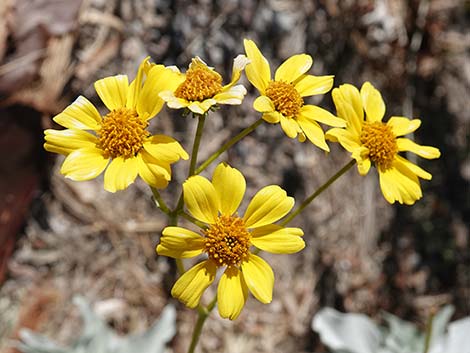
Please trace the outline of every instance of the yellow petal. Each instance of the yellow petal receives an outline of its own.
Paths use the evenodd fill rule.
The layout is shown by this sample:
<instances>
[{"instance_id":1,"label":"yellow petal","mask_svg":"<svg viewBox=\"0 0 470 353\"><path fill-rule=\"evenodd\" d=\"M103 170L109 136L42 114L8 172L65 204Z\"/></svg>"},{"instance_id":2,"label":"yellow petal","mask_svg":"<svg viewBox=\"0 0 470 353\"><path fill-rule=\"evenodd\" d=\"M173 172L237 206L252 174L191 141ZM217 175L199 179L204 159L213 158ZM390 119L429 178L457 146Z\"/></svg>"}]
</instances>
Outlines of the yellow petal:
<instances>
[{"instance_id":1,"label":"yellow petal","mask_svg":"<svg viewBox=\"0 0 470 353\"><path fill-rule=\"evenodd\" d=\"M166 164L161 162L156 164L154 160L150 155L150 159L145 153L139 153L137 156L138 163L137 167L138 169L138 173L143 180L149 185L158 189L162 189L167 187L168 183L171 179L171 171L170 166Z\"/></svg>"},{"instance_id":2,"label":"yellow petal","mask_svg":"<svg viewBox=\"0 0 470 353\"><path fill-rule=\"evenodd\" d=\"M134 109L137 107L137 103L139 98L142 87L144 69L148 64L150 57L146 57L139 66L137 74L135 79L130 83L127 95L126 107Z\"/></svg>"},{"instance_id":3,"label":"yellow petal","mask_svg":"<svg viewBox=\"0 0 470 353\"><path fill-rule=\"evenodd\" d=\"M210 98L201 102L195 101L192 102L186 107L194 113L199 114L201 115L205 113L213 106L217 104L216 100L212 98Z\"/></svg>"},{"instance_id":4,"label":"yellow petal","mask_svg":"<svg viewBox=\"0 0 470 353\"><path fill-rule=\"evenodd\" d=\"M301 109L299 114L305 117L310 120L314 120L321 123L334 127L346 127L346 122L344 119L335 117L335 116L326 110L317 106L311 105L304 105Z\"/></svg>"},{"instance_id":5,"label":"yellow petal","mask_svg":"<svg viewBox=\"0 0 470 353\"><path fill-rule=\"evenodd\" d=\"M318 147L326 151L329 151L329 147L326 143L324 133L322 129L318 123L312 119L308 118L309 117L302 115L297 116L297 121L301 128L304 133L311 143L315 144Z\"/></svg>"},{"instance_id":6,"label":"yellow petal","mask_svg":"<svg viewBox=\"0 0 470 353\"><path fill-rule=\"evenodd\" d=\"M109 159L103 157L101 150L94 147L87 148L82 148L71 153L65 158L60 171L65 177L77 181L91 180L101 174L108 164Z\"/></svg>"},{"instance_id":7,"label":"yellow petal","mask_svg":"<svg viewBox=\"0 0 470 353\"><path fill-rule=\"evenodd\" d=\"M295 88L300 95L304 97L322 94L329 92L333 86L334 80L334 76L322 76L304 75L299 78L295 83Z\"/></svg>"},{"instance_id":8,"label":"yellow petal","mask_svg":"<svg viewBox=\"0 0 470 353\"><path fill-rule=\"evenodd\" d=\"M398 138L396 140L399 151L409 151L418 155L423 158L430 159L440 158L440 152L437 148L429 146L424 146L417 144L411 140L406 138Z\"/></svg>"},{"instance_id":9,"label":"yellow petal","mask_svg":"<svg viewBox=\"0 0 470 353\"><path fill-rule=\"evenodd\" d=\"M242 101L247 92L244 86L242 85L231 86L230 88L215 95L213 98L217 103L218 104L237 105L241 104Z\"/></svg>"},{"instance_id":10,"label":"yellow petal","mask_svg":"<svg viewBox=\"0 0 470 353\"><path fill-rule=\"evenodd\" d=\"M90 101L88 101L84 96L80 96L62 112L54 117L53 120L60 125L65 127L69 129L90 130L98 130L101 126L101 117L97 110Z\"/></svg>"},{"instance_id":11,"label":"yellow petal","mask_svg":"<svg viewBox=\"0 0 470 353\"><path fill-rule=\"evenodd\" d=\"M251 253L247 260L241 263L241 268L247 287L256 299L265 304L272 302L272 296L274 281L274 274L269 264L260 257Z\"/></svg>"},{"instance_id":12,"label":"yellow petal","mask_svg":"<svg viewBox=\"0 0 470 353\"><path fill-rule=\"evenodd\" d=\"M82 148L90 148L95 147L98 141L95 136L85 131L73 129L59 130L48 129L44 131L45 137L45 141L44 147L47 151L67 155L75 150Z\"/></svg>"},{"instance_id":13,"label":"yellow petal","mask_svg":"<svg viewBox=\"0 0 470 353\"><path fill-rule=\"evenodd\" d=\"M171 295L179 300L189 308L195 308L199 303L201 297L206 288L214 281L217 268L213 262L209 260L207 260L196 265L183 274L177 281L172 288Z\"/></svg>"},{"instance_id":14,"label":"yellow petal","mask_svg":"<svg viewBox=\"0 0 470 353\"><path fill-rule=\"evenodd\" d=\"M196 219L209 224L213 224L217 220L218 212L220 208L219 199L216 191L212 183L202 176L191 176L183 185L184 201L189 211Z\"/></svg>"},{"instance_id":15,"label":"yellow petal","mask_svg":"<svg viewBox=\"0 0 470 353\"><path fill-rule=\"evenodd\" d=\"M255 43L251 40L244 39L244 46L246 54L250 62L245 69L246 75L248 79L258 90L263 95L271 79L271 74L269 64L266 59L259 50Z\"/></svg>"},{"instance_id":16,"label":"yellow petal","mask_svg":"<svg viewBox=\"0 0 470 353\"><path fill-rule=\"evenodd\" d=\"M220 201L220 210L223 215L231 215L236 212L243 198L246 187L246 182L244 176L236 169L231 167L225 163L221 163L216 168L213 175L212 182L213 185Z\"/></svg>"},{"instance_id":17,"label":"yellow petal","mask_svg":"<svg viewBox=\"0 0 470 353\"><path fill-rule=\"evenodd\" d=\"M361 146L358 136L353 135L350 131L343 129L338 128L334 128L329 130L325 133L325 137L330 141L339 142L347 151L352 152L357 148Z\"/></svg>"},{"instance_id":18,"label":"yellow petal","mask_svg":"<svg viewBox=\"0 0 470 353\"><path fill-rule=\"evenodd\" d=\"M125 75L117 75L115 76L107 77L99 80L95 82L94 86L97 93L107 108L112 111L112 110L125 107L127 98L128 86L128 77Z\"/></svg>"},{"instance_id":19,"label":"yellow petal","mask_svg":"<svg viewBox=\"0 0 470 353\"><path fill-rule=\"evenodd\" d=\"M255 228L276 222L287 214L293 207L295 202L292 197L288 197L285 191L277 185L271 185L263 188L257 192L249 204L243 218L245 222L246 227L251 228Z\"/></svg>"},{"instance_id":20,"label":"yellow petal","mask_svg":"<svg viewBox=\"0 0 470 353\"><path fill-rule=\"evenodd\" d=\"M255 99L255 100L253 104L253 108L257 111L263 113L276 111L273 103L271 99L266 96L260 96Z\"/></svg>"},{"instance_id":21,"label":"yellow petal","mask_svg":"<svg viewBox=\"0 0 470 353\"><path fill-rule=\"evenodd\" d=\"M166 102L168 107L174 109L178 109L185 108L191 103L184 99L175 97L174 92L170 91L164 91L159 94L160 99L161 98Z\"/></svg>"},{"instance_id":22,"label":"yellow petal","mask_svg":"<svg viewBox=\"0 0 470 353\"><path fill-rule=\"evenodd\" d=\"M354 86L347 84L342 85L338 88L333 89L332 94L333 99L337 112L338 116L346 120L347 122L347 129L351 131L354 135L360 135L362 129L363 117L363 111L362 104L360 98L359 91Z\"/></svg>"},{"instance_id":23,"label":"yellow petal","mask_svg":"<svg viewBox=\"0 0 470 353\"><path fill-rule=\"evenodd\" d=\"M296 81L299 77L307 72L311 67L313 63L313 60L311 56L307 54L298 54L293 56L292 56L283 62L280 67L276 70L275 75L275 81L281 81L289 83Z\"/></svg>"},{"instance_id":24,"label":"yellow petal","mask_svg":"<svg viewBox=\"0 0 470 353\"><path fill-rule=\"evenodd\" d=\"M265 113L262 115L263 120L267 121L266 122L274 124L280 122L281 118L283 117L282 114L276 111L273 112Z\"/></svg>"},{"instance_id":25,"label":"yellow petal","mask_svg":"<svg viewBox=\"0 0 470 353\"><path fill-rule=\"evenodd\" d=\"M233 86L240 79L241 75L242 72L245 68L250 62L250 60L244 55L238 55L234 60L232 72L232 76L231 81L228 85L224 86L223 89L224 90Z\"/></svg>"},{"instance_id":26,"label":"yellow petal","mask_svg":"<svg viewBox=\"0 0 470 353\"><path fill-rule=\"evenodd\" d=\"M426 180L430 180L432 179L432 175L423 169L416 165L412 163L406 159L402 157L397 155L395 158L396 158L395 163L400 163L402 164L408 169L419 177Z\"/></svg>"},{"instance_id":27,"label":"yellow petal","mask_svg":"<svg viewBox=\"0 0 470 353\"><path fill-rule=\"evenodd\" d=\"M196 233L181 227L166 227L163 231L162 236L156 250L159 255L175 258L191 258L197 256L202 253L205 241L203 237Z\"/></svg>"},{"instance_id":28,"label":"yellow petal","mask_svg":"<svg viewBox=\"0 0 470 353\"><path fill-rule=\"evenodd\" d=\"M359 174L363 176L367 174L369 171L371 166L371 162L369 158L360 159L356 158L355 158L357 162L357 167Z\"/></svg>"},{"instance_id":29,"label":"yellow petal","mask_svg":"<svg viewBox=\"0 0 470 353\"><path fill-rule=\"evenodd\" d=\"M418 177L401 163L395 163L393 167L385 171L379 171L379 177L381 189L384 196L389 203L393 203L397 201L401 204L405 203L409 205L414 204L414 202L422 197L422 194Z\"/></svg>"},{"instance_id":30,"label":"yellow petal","mask_svg":"<svg viewBox=\"0 0 470 353\"><path fill-rule=\"evenodd\" d=\"M164 135L154 135L149 138L143 145L144 149L157 160L172 164L180 159L187 160L189 157L187 153L179 143L174 139L168 136Z\"/></svg>"},{"instance_id":31,"label":"yellow petal","mask_svg":"<svg viewBox=\"0 0 470 353\"><path fill-rule=\"evenodd\" d=\"M104 189L110 192L114 192L125 189L134 182L137 176L138 172L138 158L134 157L129 158L125 159L121 157L117 157L112 160L110 164L106 170L104 177Z\"/></svg>"},{"instance_id":32,"label":"yellow petal","mask_svg":"<svg viewBox=\"0 0 470 353\"><path fill-rule=\"evenodd\" d=\"M295 253L301 250L305 247L305 243L301 237L304 234L301 228L285 228L278 225L270 224L253 230L251 234L252 236L251 243L259 249L273 253L282 254L288 254Z\"/></svg>"},{"instance_id":33,"label":"yellow petal","mask_svg":"<svg viewBox=\"0 0 470 353\"><path fill-rule=\"evenodd\" d=\"M381 95L379 91L373 86L369 82L365 82L361 88L360 92L364 109L366 113L366 117L367 121L372 122L381 122L385 112L385 105Z\"/></svg>"},{"instance_id":34,"label":"yellow petal","mask_svg":"<svg viewBox=\"0 0 470 353\"><path fill-rule=\"evenodd\" d=\"M421 120L417 119L412 120L405 117L391 117L386 124L392 128L392 131L395 136L402 136L413 132L419 128L421 124Z\"/></svg>"},{"instance_id":35,"label":"yellow petal","mask_svg":"<svg viewBox=\"0 0 470 353\"><path fill-rule=\"evenodd\" d=\"M150 70L140 93L137 105L137 112L141 115L148 112L150 118L155 116L162 109L164 102L159 93L166 91L174 92L179 85L185 80L184 75L162 65L155 65Z\"/></svg>"},{"instance_id":36,"label":"yellow petal","mask_svg":"<svg viewBox=\"0 0 470 353\"><path fill-rule=\"evenodd\" d=\"M221 277L219 283L217 293L218 310L221 317L231 319L229 320L234 320L238 317L242 310L248 297L248 289L242 273L235 267L229 266Z\"/></svg>"},{"instance_id":37,"label":"yellow petal","mask_svg":"<svg viewBox=\"0 0 470 353\"><path fill-rule=\"evenodd\" d=\"M281 114L280 120L281 126L283 130L288 137L293 138L297 137L297 135L299 131L299 124L294 119L285 117Z\"/></svg>"}]
</instances>

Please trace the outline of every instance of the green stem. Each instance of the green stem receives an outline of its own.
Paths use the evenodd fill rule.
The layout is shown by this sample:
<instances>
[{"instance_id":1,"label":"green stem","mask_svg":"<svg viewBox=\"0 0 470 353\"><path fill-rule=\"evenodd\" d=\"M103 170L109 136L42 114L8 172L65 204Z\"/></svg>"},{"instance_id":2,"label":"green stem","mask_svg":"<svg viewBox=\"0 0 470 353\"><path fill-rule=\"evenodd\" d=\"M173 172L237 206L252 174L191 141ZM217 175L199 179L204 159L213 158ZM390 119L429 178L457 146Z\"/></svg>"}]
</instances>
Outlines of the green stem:
<instances>
[{"instance_id":1,"label":"green stem","mask_svg":"<svg viewBox=\"0 0 470 353\"><path fill-rule=\"evenodd\" d=\"M203 326L207 318L210 314L211 312L214 308L217 302L217 296L215 296L212 301L211 301L207 307L199 306L198 309L198 318L195 326L193 332L190 346L188 350L188 353L194 353L194 351L199 341Z\"/></svg>"},{"instance_id":2,"label":"green stem","mask_svg":"<svg viewBox=\"0 0 470 353\"><path fill-rule=\"evenodd\" d=\"M156 188L152 187L151 188L152 192L158 208L160 208L165 214L169 215L171 211L170 210L164 201L159 192Z\"/></svg>"},{"instance_id":3,"label":"green stem","mask_svg":"<svg viewBox=\"0 0 470 353\"><path fill-rule=\"evenodd\" d=\"M198 115L198 123L195 136L191 155L190 166L188 174L188 178L193 175L196 174L195 171L200 143L202 135L206 114L202 115ZM179 214L182 209L184 204L183 193L181 192L175 209L172 211ZM196 114L193 115L196 116Z\"/></svg>"},{"instance_id":4,"label":"green stem","mask_svg":"<svg viewBox=\"0 0 470 353\"><path fill-rule=\"evenodd\" d=\"M207 229L207 227L204 223L199 221L187 213L181 210L180 209L179 213L182 217L186 219L197 226L203 229Z\"/></svg>"},{"instance_id":5,"label":"green stem","mask_svg":"<svg viewBox=\"0 0 470 353\"><path fill-rule=\"evenodd\" d=\"M260 117L256 122L246 128L237 135L228 141L222 146L214 153L203 163L196 169L194 174L199 174L205 169L217 158L224 152L234 145L236 143L256 129L263 121Z\"/></svg>"},{"instance_id":6,"label":"green stem","mask_svg":"<svg viewBox=\"0 0 470 353\"><path fill-rule=\"evenodd\" d=\"M193 176L196 168L197 158L197 157L203 130L206 114L201 114L203 115L198 115L198 123L195 137L193 145L189 172L188 177Z\"/></svg>"},{"instance_id":7,"label":"green stem","mask_svg":"<svg viewBox=\"0 0 470 353\"><path fill-rule=\"evenodd\" d=\"M335 181L342 175L346 173L355 163L356 161L352 159L326 182L322 185L312 194L306 199L303 202L299 207L280 223L283 227L290 222L304 210L311 202L331 185Z\"/></svg>"},{"instance_id":8,"label":"green stem","mask_svg":"<svg viewBox=\"0 0 470 353\"><path fill-rule=\"evenodd\" d=\"M428 353L430 347L432 332L433 326L433 322L435 314L432 312L429 317L428 320L426 327L425 345L424 349L424 353Z\"/></svg>"}]
</instances>

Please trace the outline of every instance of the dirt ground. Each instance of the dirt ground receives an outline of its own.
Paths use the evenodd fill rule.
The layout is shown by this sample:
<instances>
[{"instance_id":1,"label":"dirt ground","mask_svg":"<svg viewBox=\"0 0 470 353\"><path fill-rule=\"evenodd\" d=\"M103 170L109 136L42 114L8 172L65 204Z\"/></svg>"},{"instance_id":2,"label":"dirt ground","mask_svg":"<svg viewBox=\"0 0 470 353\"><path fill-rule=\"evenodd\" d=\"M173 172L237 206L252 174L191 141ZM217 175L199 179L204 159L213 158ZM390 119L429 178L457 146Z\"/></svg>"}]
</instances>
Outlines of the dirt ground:
<instances>
[{"instance_id":1,"label":"dirt ground","mask_svg":"<svg viewBox=\"0 0 470 353\"><path fill-rule=\"evenodd\" d=\"M319 198L293 224L304 229L307 248L295 255L262 255L273 267L276 278L273 303L264 305L250 298L238 321L222 320L215 311L205 326L198 352L243 353L327 352L309 326L314 315L322 306L331 306L344 311L365 313L376 318L382 309L423 326L431 312L449 302L456 306L455 319L470 314L470 155L469 139L470 109L470 3L457 0L408 1L402 0L222 1L108 0L1 0L0 9L0 353L13 353L8 346L21 327L29 327L63 343L72 341L81 325L71 299L75 294L83 294L120 334L145 331L171 299L170 289L176 278L173 260L155 255L155 247L167 219L155 209L148 187L140 180L124 191L113 194L102 190L102 179L79 183L66 180L58 171L63 158L42 151L43 129L54 126L51 118L81 94L100 106L92 84L99 78L120 73L133 76L140 61L149 54L155 62L176 65L184 71L193 56L199 56L229 79L233 57L243 52L243 37L255 40L273 68L295 53L308 53L314 57L313 74L335 74L335 86L346 82L359 86L367 79L380 89L387 105L387 114L422 118L422 126L413 136L417 142L438 147L442 153L440 160L419 160L420 165L434 175L432 181L422 183L424 197L412 207L389 204L382 198L375 173L362 178L352 169ZM247 180L247 196L268 184L281 184L299 203L350 159L347 153L332 144L329 156L310 144L288 139L277 125L264 124L219 159L241 169ZM249 91L241 106L223 108L209 115L200 152L201 162L227 140L260 117L251 107L257 94L245 78L241 79ZM165 108L154 121L153 129L175 137L190 151L196 122ZM183 353L187 348L197 314L178 303L178 332L168 351ZM161 195L171 203L179 194L178 183L184 180L189 163L181 162L173 167L175 181ZM334 112L330 94L310 100ZM210 177L215 163L203 174Z\"/></svg>"}]
</instances>

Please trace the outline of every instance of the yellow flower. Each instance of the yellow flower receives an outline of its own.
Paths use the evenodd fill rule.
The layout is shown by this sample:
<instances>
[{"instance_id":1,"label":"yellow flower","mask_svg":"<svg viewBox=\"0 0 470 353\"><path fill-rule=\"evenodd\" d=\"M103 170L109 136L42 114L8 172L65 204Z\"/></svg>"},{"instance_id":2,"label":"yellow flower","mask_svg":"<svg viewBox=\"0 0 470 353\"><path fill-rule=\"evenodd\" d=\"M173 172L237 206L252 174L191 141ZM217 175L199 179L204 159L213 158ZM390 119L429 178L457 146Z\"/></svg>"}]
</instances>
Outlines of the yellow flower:
<instances>
[{"instance_id":1,"label":"yellow flower","mask_svg":"<svg viewBox=\"0 0 470 353\"><path fill-rule=\"evenodd\" d=\"M274 276L272 269L262 258L250 252L251 246L273 253L295 253L304 248L305 244L302 238L303 232L298 228L287 228L273 224L287 214L294 206L294 199L287 196L285 191L278 186L272 185L262 188L251 200L243 217L238 216L237 210L244 196L246 185L243 175L237 170L225 164L219 164L213 174L212 182L201 176L190 177L183 185L185 203L190 213L198 220L209 226L201 231L202 235L181 227L166 227L157 250L158 254L176 258L191 258L204 253L208 258L199 263L182 275L175 284L171 294L192 309L197 306L204 291L215 280L217 267L226 267L218 286L218 308L221 316L232 320L237 318L246 302L249 290L261 303L269 303L272 299Z\"/></svg>"},{"instance_id":2,"label":"yellow flower","mask_svg":"<svg viewBox=\"0 0 470 353\"><path fill-rule=\"evenodd\" d=\"M222 78L220 74L207 65L198 57L194 58L185 74L180 74L180 79L178 87L174 90L168 90L160 93L160 95L167 103L168 107L176 109L185 108L197 114L204 114L213 106L219 104L240 105L246 93L246 89L241 85L235 85L238 81L248 61L245 56L239 55L234 60L231 82L223 87L222 82Z\"/></svg>"},{"instance_id":3,"label":"yellow flower","mask_svg":"<svg viewBox=\"0 0 470 353\"><path fill-rule=\"evenodd\" d=\"M312 56L305 54L294 55L287 60L276 70L273 81L269 64L253 41L245 39L244 44L246 54L251 63L246 66L246 74L249 81L257 88L261 95L254 101L253 108L259 112L263 113L262 118L269 123L279 123L287 136L291 138L298 138L302 143L307 137L313 144L329 152L329 148L326 143L323 130L318 123L319 122L335 127L345 127L344 121L336 117L327 111L317 106L304 104L304 97L326 93L331 90L333 83L333 76L316 76L305 74L311 67L313 63Z\"/></svg>"},{"instance_id":4,"label":"yellow flower","mask_svg":"<svg viewBox=\"0 0 470 353\"><path fill-rule=\"evenodd\" d=\"M352 157L357 161L358 172L362 175L367 175L372 163L378 170L381 190L386 200L390 203L398 202L410 205L422 197L422 193L418 177L428 180L432 178L431 174L399 155L401 151L409 151L429 160L440 157L440 152L437 148L419 145L408 138L399 137L413 132L418 129L421 123L419 119L411 120L405 117L391 117L387 123L381 122L385 112L385 106L381 94L369 82L365 82L360 91L355 87L349 84L345 84L333 90L332 94L338 116L346 120L346 129L333 128L325 134L329 140L338 142L348 151L352 153Z\"/></svg>"},{"instance_id":5,"label":"yellow flower","mask_svg":"<svg viewBox=\"0 0 470 353\"><path fill-rule=\"evenodd\" d=\"M188 159L188 155L177 141L166 135L151 135L147 130L149 120L160 111L164 103L157 95L161 90L173 88L175 72L160 65L153 65L148 71L148 75L143 83L143 73L149 66L148 57L140 65L136 79L129 85L127 75L119 75L102 79L95 82L96 92L110 112L102 118L92 103L81 95L62 112L53 118L55 122L67 129L63 130L46 129L44 148L48 151L62 154L66 156L61 168L61 173L72 180L80 181L94 179L106 169L104 176L104 188L111 192L124 189L132 183L138 175L151 186L158 188L165 188L171 178L170 165L180 159Z\"/></svg>"}]
</instances>

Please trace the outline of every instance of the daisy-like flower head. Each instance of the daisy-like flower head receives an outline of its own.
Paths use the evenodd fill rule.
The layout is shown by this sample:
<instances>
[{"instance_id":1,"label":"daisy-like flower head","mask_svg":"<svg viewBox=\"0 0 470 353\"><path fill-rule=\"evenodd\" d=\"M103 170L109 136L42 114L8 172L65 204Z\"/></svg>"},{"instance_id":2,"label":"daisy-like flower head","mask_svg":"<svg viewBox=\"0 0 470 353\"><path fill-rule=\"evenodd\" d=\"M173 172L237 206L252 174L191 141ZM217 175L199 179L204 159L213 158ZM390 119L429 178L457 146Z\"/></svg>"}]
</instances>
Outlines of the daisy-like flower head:
<instances>
[{"instance_id":1,"label":"daisy-like flower head","mask_svg":"<svg viewBox=\"0 0 470 353\"><path fill-rule=\"evenodd\" d=\"M194 58L185 74L180 74L180 82L176 90L168 90L160 93L160 95L167 103L168 107L176 109L185 108L197 114L204 114L212 107L219 104L240 105L246 93L246 90L243 85L235 85L240 78L242 72L249 61L244 55L239 55L234 60L231 83L222 86L222 76L211 67L207 66L198 56Z\"/></svg>"},{"instance_id":2,"label":"daisy-like flower head","mask_svg":"<svg viewBox=\"0 0 470 353\"><path fill-rule=\"evenodd\" d=\"M303 143L308 138L313 144L328 152L329 148L326 143L324 133L318 122L335 127L345 127L344 121L318 106L305 104L304 97L323 94L331 90L333 83L333 76L317 76L305 74L313 64L312 56L305 54L295 55L286 60L276 71L272 80L269 63L252 40L244 39L244 45L246 54L250 62L246 67L246 74L248 79L258 90L261 95L254 101L253 108L259 112L263 113L262 118L269 123L280 123L283 130L288 137L297 138Z\"/></svg>"},{"instance_id":3,"label":"daisy-like flower head","mask_svg":"<svg viewBox=\"0 0 470 353\"><path fill-rule=\"evenodd\" d=\"M369 82L365 82L360 91L355 87L349 84L345 84L333 90L332 94L338 115L346 121L346 129L334 128L325 133L328 140L340 143L347 151L352 152L352 156L357 162L357 167L360 175L366 175L373 164L378 170L381 190L386 200L390 203L398 202L410 205L422 197L419 178L430 180L432 175L398 154L399 152L408 151L427 159L434 159L440 157L440 152L437 148L419 145L407 138L401 137L418 129L421 123L419 119L409 119L405 117L391 117L386 123L382 122L385 111L385 105L381 95Z\"/></svg>"},{"instance_id":4,"label":"daisy-like flower head","mask_svg":"<svg viewBox=\"0 0 470 353\"><path fill-rule=\"evenodd\" d=\"M170 165L180 159L188 159L188 155L177 141L167 135L151 135L147 130L149 120L160 111L164 103L158 96L159 91L175 88L175 72L160 65L151 66L146 58L139 67L137 77L129 84L126 74L103 78L95 82L95 88L98 95L109 110L108 114L102 117L91 102L81 95L62 112L53 118L55 122L67 129L57 130L49 129L45 131L45 142L44 147L48 151L66 155L60 171L68 178L78 181L89 180L98 176L106 169L104 176L104 188L111 192L124 189L132 183L138 175L151 186L158 188L165 188L171 178ZM144 83L144 70L148 72Z\"/></svg>"},{"instance_id":5,"label":"daisy-like flower head","mask_svg":"<svg viewBox=\"0 0 470 353\"><path fill-rule=\"evenodd\" d=\"M218 308L221 316L232 320L237 318L244 306L249 290L261 303L269 303L272 299L274 276L272 269L262 258L250 252L251 246L273 253L295 253L304 248L305 244L302 238L303 232L298 228L285 228L274 223L286 215L294 206L294 199L287 196L286 192L278 186L272 185L262 188L253 198L247 208L243 217L238 216L237 210L244 196L246 185L243 175L237 170L225 164L219 164L214 172L212 182L201 176L190 177L183 185L185 203L190 213L197 219L208 226L199 234L181 227L166 227L157 250L158 254L176 258L189 258L204 254L208 258L190 269L179 278L172 290L172 295L192 309L197 306L204 291L215 280L217 268L225 268L218 285Z\"/></svg>"}]
</instances>

